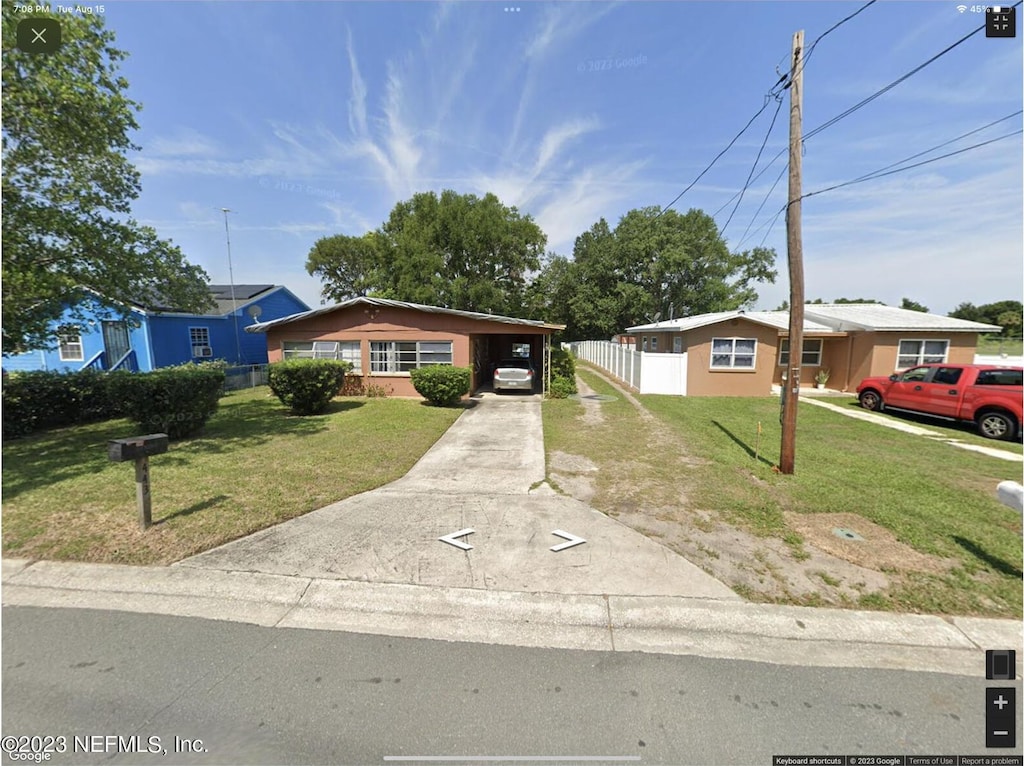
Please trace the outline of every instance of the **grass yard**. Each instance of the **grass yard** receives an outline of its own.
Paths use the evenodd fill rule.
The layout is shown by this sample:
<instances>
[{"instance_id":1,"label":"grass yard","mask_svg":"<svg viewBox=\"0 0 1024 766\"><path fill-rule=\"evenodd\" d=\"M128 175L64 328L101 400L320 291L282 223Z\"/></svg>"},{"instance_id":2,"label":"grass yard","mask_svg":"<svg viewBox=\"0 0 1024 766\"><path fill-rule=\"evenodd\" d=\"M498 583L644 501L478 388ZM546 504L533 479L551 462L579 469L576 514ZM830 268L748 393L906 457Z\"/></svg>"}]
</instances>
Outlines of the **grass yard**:
<instances>
[{"instance_id":1,"label":"grass yard","mask_svg":"<svg viewBox=\"0 0 1024 766\"><path fill-rule=\"evenodd\" d=\"M592 505L682 553L751 600L945 614L1021 617L1022 610L1021 517L995 500L995 484L1005 479L1021 480L1021 466L850 418L810 405L800 406L795 475L783 477L772 469L779 459L779 399L638 396L647 418L602 378L580 365L580 377L596 392L620 397L600 405L602 420L581 429L582 403L570 400L545 403L545 435L549 457L565 453L585 457L594 464ZM831 530L857 526L867 535L862 543L838 539Z\"/></svg>"},{"instance_id":2,"label":"grass yard","mask_svg":"<svg viewBox=\"0 0 1024 766\"><path fill-rule=\"evenodd\" d=\"M3 444L3 552L9 557L135 564L166 564L400 478L458 417L462 409L429 407L413 400L346 398L334 400L327 414L309 417L294 417L263 387L226 395L201 437L172 442L168 453L150 458L154 526L143 534L138 526L133 463L111 464L107 457L107 440L136 434L130 421L120 420L56 430Z\"/></svg>"},{"instance_id":3,"label":"grass yard","mask_svg":"<svg viewBox=\"0 0 1024 766\"><path fill-rule=\"evenodd\" d=\"M976 348L976 353L980 355L995 355L1004 353L1010 356L1020 356L1024 355L1024 342L1020 339L1004 339L997 335L979 335Z\"/></svg>"},{"instance_id":4,"label":"grass yard","mask_svg":"<svg viewBox=\"0 0 1024 766\"><path fill-rule=\"evenodd\" d=\"M979 435L973 423L961 423L929 417L908 412L883 411L875 414L891 419L895 422L916 426L940 433L942 437L980 446L1002 450L1021 455L1023 450L1020 438L1015 441L1007 441L988 439ZM836 397L829 397L826 401L831 404L857 411L865 412L854 395L847 399Z\"/></svg>"}]
</instances>

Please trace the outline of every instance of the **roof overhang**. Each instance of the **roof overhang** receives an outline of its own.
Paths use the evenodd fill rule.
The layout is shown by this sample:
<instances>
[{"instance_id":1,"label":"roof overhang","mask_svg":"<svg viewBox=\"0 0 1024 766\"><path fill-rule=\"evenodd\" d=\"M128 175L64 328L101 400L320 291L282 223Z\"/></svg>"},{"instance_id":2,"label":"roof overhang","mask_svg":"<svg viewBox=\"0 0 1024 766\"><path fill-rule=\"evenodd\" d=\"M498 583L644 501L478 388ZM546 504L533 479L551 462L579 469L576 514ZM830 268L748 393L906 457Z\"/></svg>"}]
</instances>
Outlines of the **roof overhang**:
<instances>
[{"instance_id":1,"label":"roof overhang","mask_svg":"<svg viewBox=\"0 0 1024 766\"><path fill-rule=\"evenodd\" d=\"M390 308L408 309L428 313L444 314L481 321L495 322L514 326L526 331L530 329L554 331L565 330L565 325L552 324L537 320L529 320L477 312L472 312L387 299L367 297L352 298L341 303L280 318L264 323L259 323L246 327L244 331L252 333L266 332L272 328L347 309L357 305L366 305Z\"/></svg>"}]
</instances>

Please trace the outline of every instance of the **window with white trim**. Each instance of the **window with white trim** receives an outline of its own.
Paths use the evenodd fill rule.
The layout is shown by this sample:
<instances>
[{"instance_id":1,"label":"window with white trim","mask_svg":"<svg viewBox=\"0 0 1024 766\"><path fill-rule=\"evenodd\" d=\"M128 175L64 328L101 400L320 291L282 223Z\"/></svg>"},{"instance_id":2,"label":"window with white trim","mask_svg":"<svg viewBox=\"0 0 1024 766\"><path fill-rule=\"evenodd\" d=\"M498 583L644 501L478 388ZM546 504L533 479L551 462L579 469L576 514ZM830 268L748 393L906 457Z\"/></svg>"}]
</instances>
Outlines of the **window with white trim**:
<instances>
[{"instance_id":1,"label":"window with white trim","mask_svg":"<svg viewBox=\"0 0 1024 766\"><path fill-rule=\"evenodd\" d=\"M753 338L712 338L711 369L754 369L755 363L757 340Z\"/></svg>"},{"instance_id":2,"label":"window with white trim","mask_svg":"<svg viewBox=\"0 0 1024 766\"><path fill-rule=\"evenodd\" d=\"M189 330L191 348L193 357L207 357L212 356L212 351L205 351L211 347L209 327L190 327Z\"/></svg>"},{"instance_id":3,"label":"window with white trim","mask_svg":"<svg viewBox=\"0 0 1024 766\"><path fill-rule=\"evenodd\" d=\"M62 361L84 361L84 352L80 334L74 333L63 333L58 336L59 344L59 359Z\"/></svg>"},{"instance_id":4,"label":"window with white trim","mask_svg":"<svg viewBox=\"0 0 1024 766\"><path fill-rule=\"evenodd\" d=\"M642 336L642 351L645 352L648 350L648 340L647 336Z\"/></svg>"},{"instance_id":5,"label":"window with white trim","mask_svg":"<svg viewBox=\"0 0 1024 766\"><path fill-rule=\"evenodd\" d=\"M681 336L675 336L673 339L673 353L683 353L683 341Z\"/></svg>"},{"instance_id":6,"label":"window with white trim","mask_svg":"<svg viewBox=\"0 0 1024 766\"><path fill-rule=\"evenodd\" d=\"M346 361L352 365L351 369L352 373L361 373L361 341L283 341L282 350L284 359L300 359L305 358L328 359Z\"/></svg>"},{"instance_id":7,"label":"window with white trim","mask_svg":"<svg viewBox=\"0 0 1024 766\"><path fill-rule=\"evenodd\" d=\"M803 339L803 349L801 361L801 366L820 366L822 352L823 340L819 338ZM780 366L789 366L789 339L783 339L780 346L779 361Z\"/></svg>"},{"instance_id":8,"label":"window with white trim","mask_svg":"<svg viewBox=\"0 0 1024 766\"><path fill-rule=\"evenodd\" d=\"M406 372L429 365L453 365L452 341L371 341L370 349L371 373L393 373Z\"/></svg>"},{"instance_id":9,"label":"window with white trim","mask_svg":"<svg viewBox=\"0 0 1024 766\"><path fill-rule=\"evenodd\" d=\"M898 357L896 369L903 369L922 364L948 362L949 340L901 340L899 344Z\"/></svg>"},{"instance_id":10,"label":"window with white trim","mask_svg":"<svg viewBox=\"0 0 1024 766\"><path fill-rule=\"evenodd\" d=\"M651 336L651 352L657 352L658 348L658 336Z\"/></svg>"}]
</instances>

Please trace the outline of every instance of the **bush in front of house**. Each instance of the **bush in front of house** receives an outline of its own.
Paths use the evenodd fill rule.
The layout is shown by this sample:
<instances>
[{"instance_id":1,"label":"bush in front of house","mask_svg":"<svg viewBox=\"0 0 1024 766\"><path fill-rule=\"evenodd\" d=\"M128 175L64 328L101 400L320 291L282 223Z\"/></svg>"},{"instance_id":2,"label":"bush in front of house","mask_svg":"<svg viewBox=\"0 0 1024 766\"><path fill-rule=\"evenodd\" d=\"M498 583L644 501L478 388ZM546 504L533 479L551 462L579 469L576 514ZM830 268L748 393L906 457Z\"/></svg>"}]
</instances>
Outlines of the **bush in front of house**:
<instances>
[{"instance_id":1,"label":"bush in front of house","mask_svg":"<svg viewBox=\"0 0 1024 766\"><path fill-rule=\"evenodd\" d=\"M302 415L312 415L324 413L331 400L341 392L345 382L345 376L352 366L348 362L323 359L296 359L271 364L269 368L269 385L272 391L284 405L289 407L293 414Z\"/></svg>"},{"instance_id":2,"label":"bush in front of house","mask_svg":"<svg viewBox=\"0 0 1024 766\"><path fill-rule=\"evenodd\" d=\"M224 390L226 365L222 362L207 362L198 364L190 363L143 373L127 373L111 376L108 383L111 394L120 400L124 416L132 420L146 433L166 433L170 439L178 439L197 434L216 411Z\"/></svg>"},{"instance_id":3,"label":"bush in front of house","mask_svg":"<svg viewBox=\"0 0 1024 766\"><path fill-rule=\"evenodd\" d=\"M471 370L467 368L454 367L449 365L431 365L412 370L410 374L412 383L416 391L435 406L450 406L459 402L463 396L469 393L471 382Z\"/></svg>"},{"instance_id":4,"label":"bush in front of house","mask_svg":"<svg viewBox=\"0 0 1024 766\"><path fill-rule=\"evenodd\" d=\"M571 395L577 393L575 383L564 378L560 377L552 378L548 391L548 398L555 399L563 399L567 398Z\"/></svg>"},{"instance_id":5,"label":"bush in front of house","mask_svg":"<svg viewBox=\"0 0 1024 766\"><path fill-rule=\"evenodd\" d=\"M558 347L552 347L550 353L550 361L551 383L549 389L549 395L553 398L564 398L570 394L577 393L575 360L571 352ZM563 395L556 395L556 383L558 389Z\"/></svg>"},{"instance_id":6,"label":"bush in front of house","mask_svg":"<svg viewBox=\"0 0 1024 766\"><path fill-rule=\"evenodd\" d=\"M120 400L110 392L110 382L113 377L126 373L110 373L94 370L84 370L72 373L48 371L15 372L4 376L2 399L4 438L16 438L41 430L109 419L121 416Z\"/></svg>"}]
</instances>

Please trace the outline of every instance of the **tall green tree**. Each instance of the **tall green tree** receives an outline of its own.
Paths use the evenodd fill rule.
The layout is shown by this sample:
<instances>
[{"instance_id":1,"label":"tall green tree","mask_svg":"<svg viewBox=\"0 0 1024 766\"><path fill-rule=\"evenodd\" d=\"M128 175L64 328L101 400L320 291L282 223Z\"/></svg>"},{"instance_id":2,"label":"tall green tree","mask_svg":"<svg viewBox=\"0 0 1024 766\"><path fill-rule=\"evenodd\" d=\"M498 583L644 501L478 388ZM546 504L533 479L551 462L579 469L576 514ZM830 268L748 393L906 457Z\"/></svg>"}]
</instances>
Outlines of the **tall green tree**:
<instances>
[{"instance_id":1,"label":"tall green tree","mask_svg":"<svg viewBox=\"0 0 1024 766\"><path fill-rule=\"evenodd\" d=\"M919 312L928 313L929 308L911 299L904 297L902 300L900 308Z\"/></svg>"},{"instance_id":2,"label":"tall green tree","mask_svg":"<svg viewBox=\"0 0 1024 766\"><path fill-rule=\"evenodd\" d=\"M375 231L360 237L331 237L316 242L307 259L307 270L324 281L323 296L336 300L367 294L374 296L465 310L502 314L517 314L525 311L527 276L539 269L547 238L532 218L502 204L492 193L480 198L445 189L440 196L433 192L419 193L395 206L386 221Z\"/></svg>"},{"instance_id":3,"label":"tall green tree","mask_svg":"<svg viewBox=\"0 0 1024 766\"><path fill-rule=\"evenodd\" d=\"M731 253L710 216L696 209L683 214L652 207L627 211L613 231L603 218L576 239L572 261L552 259L534 282L559 297L550 303L551 315L567 325L565 336L575 339L608 338L630 326L652 321L752 306L757 297L755 283L775 281L775 252L764 248Z\"/></svg>"},{"instance_id":4,"label":"tall green tree","mask_svg":"<svg viewBox=\"0 0 1024 766\"><path fill-rule=\"evenodd\" d=\"M30 54L17 49L17 24L27 17L5 2L2 11L2 204L2 288L3 354L53 345L53 325L67 305L76 306L89 289L115 303L127 303L155 295L182 309L199 311L211 306L205 271L188 263L178 248L130 217L130 204L140 193L139 175L126 156L137 148L129 136L138 127L135 116L140 106L125 95L129 83L118 74L118 65L128 54L114 47L114 34L105 28L102 15L59 14L63 45L53 54ZM77 321L86 318L76 310Z\"/></svg>"},{"instance_id":5,"label":"tall green tree","mask_svg":"<svg viewBox=\"0 0 1024 766\"><path fill-rule=\"evenodd\" d=\"M340 235L322 238L315 243L307 258L306 268L310 275L320 277L324 283L322 298L339 302L354 297L367 295L374 285L376 272L382 265L382 255L383 245L377 232L369 232L360 237Z\"/></svg>"},{"instance_id":6,"label":"tall green tree","mask_svg":"<svg viewBox=\"0 0 1024 766\"><path fill-rule=\"evenodd\" d=\"M1022 319L1024 319L1024 306L1020 301L1012 300L1005 300L977 306L969 302L960 303L949 315L951 317L1002 326L1001 336L1009 338L1019 338L1022 334Z\"/></svg>"}]
</instances>

